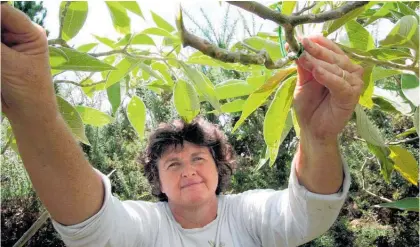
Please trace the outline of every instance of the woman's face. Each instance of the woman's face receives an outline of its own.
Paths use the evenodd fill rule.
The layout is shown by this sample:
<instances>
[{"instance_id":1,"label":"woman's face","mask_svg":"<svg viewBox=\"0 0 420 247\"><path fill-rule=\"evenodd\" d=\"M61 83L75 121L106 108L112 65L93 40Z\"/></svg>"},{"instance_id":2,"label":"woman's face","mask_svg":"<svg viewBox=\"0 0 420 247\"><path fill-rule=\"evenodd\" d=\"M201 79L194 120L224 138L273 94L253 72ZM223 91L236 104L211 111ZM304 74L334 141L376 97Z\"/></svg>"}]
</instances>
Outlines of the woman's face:
<instances>
[{"instance_id":1,"label":"woman's face","mask_svg":"<svg viewBox=\"0 0 420 247\"><path fill-rule=\"evenodd\" d=\"M214 198L218 182L218 174L215 162L208 147L202 147L192 143L185 141L183 147L179 146L175 149L174 147L170 148L164 152L158 163L159 174L161 186L161 191L167 195L169 202L179 205L191 206L198 205Z\"/></svg>"}]
</instances>

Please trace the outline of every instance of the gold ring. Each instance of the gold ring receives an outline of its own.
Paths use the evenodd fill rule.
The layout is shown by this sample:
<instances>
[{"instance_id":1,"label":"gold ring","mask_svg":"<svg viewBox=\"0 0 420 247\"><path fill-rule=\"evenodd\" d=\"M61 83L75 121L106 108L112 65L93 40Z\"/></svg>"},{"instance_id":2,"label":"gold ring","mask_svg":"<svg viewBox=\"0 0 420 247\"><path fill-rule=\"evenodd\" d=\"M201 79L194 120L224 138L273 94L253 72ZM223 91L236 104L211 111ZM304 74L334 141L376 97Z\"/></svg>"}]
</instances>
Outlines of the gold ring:
<instances>
[{"instance_id":1,"label":"gold ring","mask_svg":"<svg viewBox=\"0 0 420 247\"><path fill-rule=\"evenodd\" d=\"M342 79L345 80L346 80L346 75L344 70L342 70Z\"/></svg>"}]
</instances>

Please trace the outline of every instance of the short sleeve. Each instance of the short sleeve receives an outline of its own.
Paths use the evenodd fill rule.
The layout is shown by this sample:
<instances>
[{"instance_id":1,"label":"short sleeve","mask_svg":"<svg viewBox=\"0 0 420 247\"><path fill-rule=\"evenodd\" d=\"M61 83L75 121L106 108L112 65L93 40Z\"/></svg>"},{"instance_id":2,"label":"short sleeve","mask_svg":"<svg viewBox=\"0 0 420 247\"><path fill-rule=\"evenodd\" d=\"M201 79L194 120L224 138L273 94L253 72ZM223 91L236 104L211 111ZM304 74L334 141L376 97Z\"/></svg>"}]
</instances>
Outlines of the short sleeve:
<instances>
[{"instance_id":1,"label":"short sleeve","mask_svg":"<svg viewBox=\"0 0 420 247\"><path fill-rule=\"evenodd\" d=\"M278 191L272 190L252 190L239 194L232 198L234 202L236 210L236 219L245 230L255 241L263 246L297 246L305 243L321 235L329 229L337 218L346 198L350 185L350 174L347 164L343 162L344 174L343 184L340 191L334 194L326 195L318 194L310 192L303 186L299 184L296 174L294 162L292 162L292 167L289 181L289 185L287 189Z\"/></svg>"},{"instance_id":2,"label":"short sleeve","mask_svg":"<svg viewBox=\"0 0 420 247\"><path fill-rule=\"evenodd\" d=\"M53 226L59 234L66 245L71 247L82 246L89 247L93 246L98 247L104 246L108 247L133 246L148 246L149 241L154 238L153 233L153 229L157 229L159 215L156 209L156 204L154 203L139 201L121 201L112 194L110 181L107 176L96 170L101 177L104 185L105 193L103 204L100 210L94 215L85 221L78 224L66 226L52 219Z\"/></svg>"}]
</instances>

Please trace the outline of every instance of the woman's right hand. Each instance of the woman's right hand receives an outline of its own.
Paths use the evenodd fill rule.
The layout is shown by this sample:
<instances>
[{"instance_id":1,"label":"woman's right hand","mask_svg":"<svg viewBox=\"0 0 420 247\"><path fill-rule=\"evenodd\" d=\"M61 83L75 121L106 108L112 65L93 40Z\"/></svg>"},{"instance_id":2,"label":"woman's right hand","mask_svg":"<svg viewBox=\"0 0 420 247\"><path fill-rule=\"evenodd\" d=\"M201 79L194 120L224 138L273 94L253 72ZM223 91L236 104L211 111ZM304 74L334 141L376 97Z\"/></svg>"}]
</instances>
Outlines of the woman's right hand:
<instances>
[{"instance_id":1,"label":"woman's right hand","mask_svg":"<svg viewBox=\"0 0 420 247\"><path fill-rule=\"evenodd\" d=\"M14 8L7 4L1 4L1 90L2 112L10 119L14 119L23 121L30 120L34 117L39 116L44 117L52 114L56 115L57 107L50 69L47 38L45 30L40 26L31 22L31 20L22 12Z\"/></svg>"}]
</instances>

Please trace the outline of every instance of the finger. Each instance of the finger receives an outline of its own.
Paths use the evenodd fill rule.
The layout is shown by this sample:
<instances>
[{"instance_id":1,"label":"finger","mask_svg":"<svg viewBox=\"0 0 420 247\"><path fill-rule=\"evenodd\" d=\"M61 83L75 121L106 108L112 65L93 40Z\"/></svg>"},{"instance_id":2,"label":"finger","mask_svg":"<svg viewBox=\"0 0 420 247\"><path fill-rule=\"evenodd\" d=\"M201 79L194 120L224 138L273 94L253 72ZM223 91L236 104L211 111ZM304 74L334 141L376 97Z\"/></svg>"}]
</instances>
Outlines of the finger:
<instances>
[{"instance_id":1,"label":"finger","mask_svg":"<svg viewBox=\"0 0 420 247\"><path fill-rule=\"evenodd\" d=\"M326 70L319 66L314 69L313 74L315 79L321 84L328 88L332 96L333 97L342 101L349 102L354 102L360 95L360 87L353 87L346 81L342 78Z\"/></svg>"},{"instance_id":2,"label":"finger","mask_svg":"<svg viewBox=\"0 0 420 247\"><path fill-rule=\"evenodd\" d=\"M308 39L315 43L319 44L319 45L328 49L338 54L345 55L344 51L342 51L342 49L332 41L328 39L321 35L314 35L316 36L312 36L308 37Z\"/></svg>"},{"instance_id":3,"label":"finger","mask_svg":"<svg viewBox=\"0 0 420 247\"><path fill-rule=\"evenodd\" d=\"M353 64L350 59L346 56L341 54L335 53L335 52L317 44L313 42L306 38L304 38L302 43L303 43L305 50L306 51L314 57L320 60L323 60L327 62L332 64L336 64L341 68L350 72L354 72L358 69L357 65Z\"/></svg>"},{"instance_id":4,"label":"finger","mask_svg":"<svg viewBox=\"0 0 420 247\"><path fill-rule=\"evenodd\" d=\"M1 25L2 31L3 33L3 29L10 32L18 34L35 32L36 28L33 24L29 18L29 17L19 10L18 10L7 4L2 4L1 6L0 4L1 12Z\"/></svg>"},{"instance_id":5,"label":"finger","mask_svg":"<svg viewBox=\"0 0 420 247\"><path fill-rule=\"evenodd\" d=\"M309 71L313 71L317 66L319 66L331 73L335 74L335 75L340 77L345 78L345 80L353 86L356 86L359 82L360 84L360 79L359 79L355 76L360 74L354 74L342 69L337 65L335 64L331 64L313 57L308 53L306 52L305 51L299 59L300 65Z\"/></svg>"}]
</instances>

